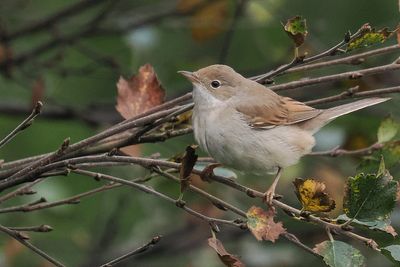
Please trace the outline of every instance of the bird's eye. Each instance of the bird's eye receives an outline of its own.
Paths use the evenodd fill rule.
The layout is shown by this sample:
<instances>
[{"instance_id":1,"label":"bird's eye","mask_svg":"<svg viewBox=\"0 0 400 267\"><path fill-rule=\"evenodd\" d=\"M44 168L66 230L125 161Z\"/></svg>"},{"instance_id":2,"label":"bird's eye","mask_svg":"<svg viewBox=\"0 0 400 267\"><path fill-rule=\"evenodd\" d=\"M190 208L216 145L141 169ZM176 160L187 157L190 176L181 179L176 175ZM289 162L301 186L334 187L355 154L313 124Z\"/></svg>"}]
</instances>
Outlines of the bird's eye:
<instances>
[{"instance_id":1,"label":"bird's eye","mask_svg":"<svg viewBox=\"0 0 400 267\"><path fill-rule=\"evenodd\" d=\"M213 80L211 83L211 87L213 87L215 89L219 88L221 85L220 81L216 80Z\"/></svg>"}]
</instances>

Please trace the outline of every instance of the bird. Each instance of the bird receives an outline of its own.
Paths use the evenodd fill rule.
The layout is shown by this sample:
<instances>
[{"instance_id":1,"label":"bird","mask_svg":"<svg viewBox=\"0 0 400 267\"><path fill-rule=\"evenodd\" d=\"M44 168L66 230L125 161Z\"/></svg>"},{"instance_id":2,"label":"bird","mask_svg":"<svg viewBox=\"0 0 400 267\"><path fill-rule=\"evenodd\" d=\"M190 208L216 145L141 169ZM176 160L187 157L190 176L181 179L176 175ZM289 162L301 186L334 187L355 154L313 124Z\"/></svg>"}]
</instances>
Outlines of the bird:
<instances>
[{"instance_id":1,"label":"bird","mask_svg":"<svg viewBox=\"0 0 400 267\"><path fill-rule=\"evenodd\" d=\"M310 153L315 144L314 134L325 125L337 117L389 100L391 98L376 97L368 98L326 109L317 109L288 97L279 95L265 86L243 76L227 65L217 65L208 66L193 72L187 71L178 71L192 83L193 87L192 99L194 103L192 122L195 140L204 151L224 166L250 174L265 175L272 172L276 174L274 180L264 195L264 200L267 204L271 205L275 195L275 190L282 173L283 169L296 164L302 156Z\"/></svg>"}]
</instances>

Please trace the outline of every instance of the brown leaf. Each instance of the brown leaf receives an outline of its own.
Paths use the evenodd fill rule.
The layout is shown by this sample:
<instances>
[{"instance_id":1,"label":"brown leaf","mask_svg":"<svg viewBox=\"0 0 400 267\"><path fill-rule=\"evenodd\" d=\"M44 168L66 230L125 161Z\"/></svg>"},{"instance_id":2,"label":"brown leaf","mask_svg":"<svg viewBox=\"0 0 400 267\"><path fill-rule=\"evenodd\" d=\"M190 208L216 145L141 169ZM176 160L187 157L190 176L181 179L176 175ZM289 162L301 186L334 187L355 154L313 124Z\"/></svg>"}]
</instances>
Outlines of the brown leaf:
<instances>
[{"instance_id":1,"label":"brown leaf","mask_svg":"<svg viewBox=\"0 0 400 267\"><path fill-rule=\"evenodd\" d=\"M121 76L117 84L118 92L116 110L126 119L131 118L153 107L161 104L164 100L165 92L161 85L153 68L150 64L146 64L139 68L139 72L137 75L133 75L130 79L126 80Z\"/></svg>"},{"instance_id":2,"label":"brown leaf","mask_svg":"<svg viewBox=\"0 0 400 267\"><path fill-rule=\"evenodd\" d=\"M233 255L226 251L221 241L214 237L208 239L208 243L210 247L211 247L215 250L218 255L220 259L225 265L225 266L232 267L245 267L245 265L240 261L238 257Z\"/></svg>"},{"instance_id":3,"label":"brown leaf","mask_svg":"<svg viewBox=\"0 0 400 267\"><path fill-rule=\"evenodd\" d=\"M181 191L182 194L187 188L190 184L191 178L191 173L196 162L198 157L195 152L195 150L197 147L197 145L186 146L186 150L182 158L181 166L180 171Z\"/></svg>"},{"instance_id":4,"label":"brown leaf","mask_svg":"<svg viewBox=\"0 0 400 267\"><path fill-rule=\"evenodd\" d=\"M274 242L279 238L280 234L281 234L287 231L283 226L282 222L274 222L274 217L276 213L273 207L266 211L256 206L252 206L246 213L248 219L247 224L248 227L257 240L261 241L262 240L268 240Z\"/></svg>"},{"instance_id":5,"label":"brown leaf","mask_svg":"<svg viewBox=\"0 0 400 267\"><path fill-rule=\"evenodd\" d=\"M335 203L325 191L325 184L312 179L308 179L304 180L300 178L296 178L293 183L295 187L295 192L299 200L303 206L303 210L314 212L329 212L335 208Z\"/></svg>"}]
</instances>

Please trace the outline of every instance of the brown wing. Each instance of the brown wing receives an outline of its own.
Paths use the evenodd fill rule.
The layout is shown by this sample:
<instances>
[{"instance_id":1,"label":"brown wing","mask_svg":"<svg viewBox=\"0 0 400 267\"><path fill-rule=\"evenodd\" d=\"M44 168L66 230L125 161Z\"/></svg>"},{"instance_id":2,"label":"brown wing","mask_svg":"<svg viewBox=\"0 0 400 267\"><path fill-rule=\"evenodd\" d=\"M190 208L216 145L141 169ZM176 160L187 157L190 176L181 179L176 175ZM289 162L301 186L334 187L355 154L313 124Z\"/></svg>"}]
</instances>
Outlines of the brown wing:
<instances>
[{"instance_id":1,"label":"brown wing","mask_svg":"<svg viewBox=\"0 0 400 267\"><path fill-rule=\"evenodd\" d=\"M299 102L288 97L281 97L274 102L268 101L263 102L261 101L256 101L256 104L252 106L247 105L240 105L236 107L237 111L241 113L250 126L256 128L261 128L265 129L272 128L279 125L289 125L304 121L315 117L321 113L322 111L308 106L303 103Z\"/></svg>"}]
</instances>

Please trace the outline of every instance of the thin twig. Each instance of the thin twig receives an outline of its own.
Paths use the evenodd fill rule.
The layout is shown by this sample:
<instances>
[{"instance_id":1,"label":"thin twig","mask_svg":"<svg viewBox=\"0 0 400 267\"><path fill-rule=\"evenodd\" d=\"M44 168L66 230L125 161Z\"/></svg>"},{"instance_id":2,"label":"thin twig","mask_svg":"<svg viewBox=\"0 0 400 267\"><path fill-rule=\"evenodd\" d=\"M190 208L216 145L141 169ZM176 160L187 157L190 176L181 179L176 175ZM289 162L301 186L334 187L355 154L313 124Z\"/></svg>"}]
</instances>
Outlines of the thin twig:
<instances>
[{"instance_id":1,"label":"thin twig","mask_svg":"<svg viewBox=\"0 0 400 267\"><path fill-rule=\"evenodd\" d=\"M365 97L378 96L395 93L399 93L400 91L400 86L393 86L395 87L390 87L386 88L376 89L360 92L354 92L356 87L351 88L341 93L336 95L318 99L308 101L304 102L305 104L310 105L324 104L351 98L360 98Z\"/></svg>"},{"instance_id":2,"label":"thin twig","mask_svg":"<svg viewBox=\"0 0 400 267\"><path fill-rule=\"evenodd\" d=\"M18 231L12 230L2 225L0 225L0 230L16 240L30 249L34 252L39 255L43 258L52 263L56 266L60 267L64 267L64 265L55 259L50 256L46 253L27 241L28 237Z\"/></svg>"},{"instance_id":3,"label":"thin twig","mask_svg":"<svg viewBox=\"0 0 400 267\"><path fill-rule=\"evenodd\" d=\"M80 169L73 169L72 172L87 176L94 177L94 178L107 180L122 184L133 187L143 192L151 194L171 203L182 209L188 213L205 221L210 224L216 224L214 223L236 226L241 225L232 221L209 217L202 214L192 209L187 207L182 201L178 201L168 196L149 187L145 185L126 180L113 176L100 173L93 172Z\"/></svg>"},{"instance_id":4,"label":"thin twig","mask_svg":"<svg viewBox=\"0 0 400 267\"><path fill-rule=\"evenodd\" d=\"M368 155L374 152L374 151L382 149L384 145L380 143L375 143L365 148L364 148L352 150L341 149L340 147L336 147L332 149L324 151L318 151L309 153L308 155L313 156L328 156L335 157L345 155Z\"/></svg>"},{"instance_id":5,"label":"thin twig","mask_svg":"<svg viewBox=\"0 0 400 267\"><path fill-rule=\"evenodd\" d=\"M125 260L130 257L144 252L150 249L151 248L161 240L162 236L157 236L153 237L151 241L150 241L146 244L130 252L123 255L104 264L99 267L111 267L118 263L119 263Z\"/></svg>"},{"instance_id":6,"label":"thin twig","mask_svg":"<svg viewBox=\"0 0 400 267\"><path fill-rule=\"evenodd\" d=\"M273 91L277 91L293 89L298 89L303 87L317 84L330 82L343 80L354 79L358 79L362 77L393 71L400 69L400 64L395 64L391 63L391 64L384 65L356 71L352 71L346 72L314 78L290 82L272 86L267 87Z\"/></svg>"},{"instance_id":7,"label":"thin twig","mask_svg":"<svg viewBox=\"0 0 400 267\"><path fill-rule=\"evenodd\" d=\"M352 55L337 59L330 60L302 66L291 68L280 74L294 73L295 72L306 71L314 69L318 69L330 66L341 65L339 64L356 65L362 63L367 58L373 56L378 55L395 52L400 49L400 46L397 44L385 47L376 49L362 53Z\"/></svg>"},{"instance_id":8,"label":"thin twig","mask_svg":"<svg viewBox=\"0 0 400 267\"><path fill-rule=\"evenodd\" d=\"M190 190L199 194L211 201L213 203L220 205L225 208L241 216L246 217L246 213L232 205L220 199L195 186L191 185L188 186L189 190ZM154 168L153 171L161 175L178 183L180 183L180 179L171 174L161 170L162 169Z\"/></svg>"},{"instance_id":9,"label":"thin twig","mask_svg":"<svg viewBox=\"0 0 400 267\"><path fill-rule=\"evenodd\" d=\"M355 34L351 35L348 31L345 35L344 39L340 42L327 50L314 56L307 58L295 58L289 63L281 66L274 70L267 73L256 76L249 78L258 82L263 83L269 79L282 73L293 67L298 65L305 64L316 61L325 57L330 56L336 55L337 51L343 46L345 45L353 39L359 36L362 31L361 27Z\"/></svg>"},{"instance_id":10,"label":"thin twig","mask_svg":"<svg viewBox=\"0 0 400 267\"><path fill-rule=\"evenodd\" d=\"M12 131L5 137L0 141L0 148L10 141L13 138L20 132L24 130L30 126L37 115L39 115L41 111L43 105L42 102L38 101L36 104L34 109L33 109L31 114L23 121Z\"/></svg>"},{"instance_id":11,"label":"thin twig","mask_svg":"<svg viewBox=\"0 0 400 267\"><path fill-rule=\"evenodd\" d=\"M6 194L2 196L0 196L0 203L1 203L14 197L20 195L30 194L34 193L31 189L32 187L38 183L42 182L45 179L38 179L32 182L30 182L30 183L20 187L17 189Z\"/></svg>"},{"instance_id":12,"label":"thin twig","mask_svg":"<svg viewBox=\"0 0 400 267\"><path fill-rule=\"evenodd\" d=\"M52 231L53 229L52 227L48 225L43 224L38 226L19 227L7 227L8 229L16 231L24 231L39 232L43 232L43 233Z\"/></svg>"}]
</instances>

